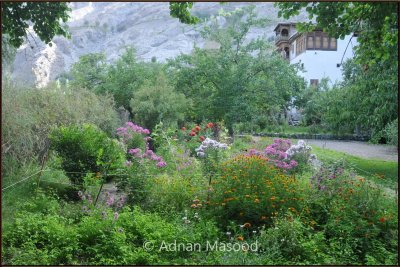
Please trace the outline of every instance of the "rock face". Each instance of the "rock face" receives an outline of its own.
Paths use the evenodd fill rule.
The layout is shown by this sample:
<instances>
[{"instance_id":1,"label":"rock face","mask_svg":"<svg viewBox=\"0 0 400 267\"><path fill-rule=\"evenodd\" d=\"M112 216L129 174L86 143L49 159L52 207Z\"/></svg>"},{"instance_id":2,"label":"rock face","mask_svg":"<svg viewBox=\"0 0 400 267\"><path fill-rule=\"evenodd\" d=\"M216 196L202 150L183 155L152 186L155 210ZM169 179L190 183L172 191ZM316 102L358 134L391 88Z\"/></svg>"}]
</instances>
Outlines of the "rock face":
<instances>
[{"instance_id":1,"label":"rock face","mask_svg":"<svg viewBox=\"0 0 400 267\"><path fill-rule=\"evenodd\" d=\"M101 2L91 3L78 2L70 4L72 9L68 23L71 39L58 36L54 38L52 46L43 44L31 30L27 42L18 50L14 64L12 76L17 82L27 85L34 84L38 87L43 87L50 81L54 80L61 74L69 70L70 66L78 60L80 56L90 53L101 52L105 53L109 61L115 60L124 52L126 47L133 46L136 50L138 59L144 61L150 61L152 57L156 57L156 61L163 62L182 53L190 53L195 45L199 47L205 47L205 41L201 37L199 31L201 25L186 25L169 16L169 3L143 3L137 2L133 3ZM265 28L252 29L247 38L251 39L263 36L267 39L274 35L273 30L277 23L284 20L277 18L277 10L272 3L253 3L259 16L269 18L272 22ZM192 13L203 19L218 14L220 9L231 11L251 3L230 3L222 4L218 3L195 3ZM302 14L291 21L302 21L307 17Z\"/></svg>"}]
</instances>

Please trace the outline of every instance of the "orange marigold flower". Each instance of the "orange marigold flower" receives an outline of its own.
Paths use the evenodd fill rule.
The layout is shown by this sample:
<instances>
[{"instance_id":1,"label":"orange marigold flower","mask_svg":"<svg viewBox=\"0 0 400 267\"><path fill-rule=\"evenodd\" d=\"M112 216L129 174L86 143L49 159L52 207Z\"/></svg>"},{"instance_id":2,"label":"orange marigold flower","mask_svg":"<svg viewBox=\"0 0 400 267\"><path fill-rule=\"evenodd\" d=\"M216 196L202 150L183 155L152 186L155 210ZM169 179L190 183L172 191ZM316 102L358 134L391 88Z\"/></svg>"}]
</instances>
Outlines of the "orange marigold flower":
<instances>
[{"instance_id":1,"label":"orange marigold flower","mask_svg":"<svg viewBox=\"0 0 400 267\"><path fill-rule=\"evenodd\" d=\"M196 204L192 204L191 207L192 208L196 208L198 206Z\"/></svg>"},{"instance_id":2,"label":"orange marigold flower","mask_svg":"<svg viewBox=\"0 0 400 267\"><path fill-rule=\"evenodd\" d=\"M246 228L252 227L251 226L251 224L247 222L245 223L244 223L243 227Z\"/></svg>"},{"instance_id":3,"label":"orange marigold flower","mask_svg":"<svg viewBox=\"0 0 400 267\"><path fill-rule=\"evenodd\" d=\"M238 235L237 240L242 241L244 240L244 237L243 236L239 236Z\"/></svg>"},{"instance_id":4,"label":"orange marigold flower","mask_svg":"<svg viewBox=\"0 0 400 267\"><path fill-rule=\"evenodd\" d=\"M274 196L273 196L269 199L272 201L273 201L277 198Z\"/></svg>"},{"instance_id":5,"label":"orange marigold flower","mask_svg":"<svg viewBox=\"0 0 400 267\"><path fill-rule=\"evenodd\" d=\"M250 198L250 195L245 195L246 198Z\"/></svg>"}]
</instances>

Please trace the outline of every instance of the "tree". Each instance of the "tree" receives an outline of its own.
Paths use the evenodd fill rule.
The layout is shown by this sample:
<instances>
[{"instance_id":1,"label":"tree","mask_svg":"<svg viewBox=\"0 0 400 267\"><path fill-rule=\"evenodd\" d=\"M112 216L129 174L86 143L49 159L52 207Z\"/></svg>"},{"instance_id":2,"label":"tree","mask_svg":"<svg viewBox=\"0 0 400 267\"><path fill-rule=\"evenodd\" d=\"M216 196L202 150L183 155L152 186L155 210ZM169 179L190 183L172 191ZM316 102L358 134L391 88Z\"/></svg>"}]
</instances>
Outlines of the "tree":
<instances>
[{"instance_id":1,"label":"tree","mask_svg":"<svg viewBox=\"0 0 400 267\"><path fill-rule=\"evenodd\" d=\"M286 19L299 14L302 9L308 12L310 21L302 23L298 23L297 27L299 31L310 31L316 28L322 29L330 35L336 38L343 38L347 35L355 33L359 35L357 40L359 44L356 48L356 61L365 65L372 65L380 61L390 61L397 64L398 24L397 3L393 2L377 3L379 2L282 2L274 4L280 8L278 16ZM315 23L312 21L315 17Z\"/></svg>"},{"instance_id":2,"label":"tree","mask_svg":"<svg viewBox=\"0 0 400 267\"><path fill-rule=\"evenodd\" d=\"M216 47L210 50L196 48L191 55L182 55L169 63L169 71L175 81L175 88L193 100L193 107L187 113L189 119L200 121L204 119L209 119L215 121L224 120L232 135L234 123L255 121L260 116L268 118L270 123L275 122L275 115L285 109L289 104L291 99L304 85L303 79L298 76L296 67L292 66L279 55L274 50L265 40L259 38L245 43L245 38L252 26L263 26L268 22L264 19L257 19L252 5L225 15L229 27L221 28L215 18L202 32L203 37L215 43Z\"/></svg>"},{"instance_id":3,"label":"tree","mask_svg":"<svg viewBox=\"0 0 400 267\"><path fill-rule=\"evenodd\" d=\"M17 48L21 46L27 36L29 26L32 25L35 32L41 40L47 44L51 45L51 41L54 36L57 35L69 36L65 25L62 25L62 22L66 23L69 17L68 12L71 11L66 2L2 2L1 6L2 26L2 34L5 34L9 36L9 43L13 46Z\"/></svg>"},{"instance_id":4,"label":"tree","mask_svg":"<svg viewBox=\"0 0 400 267\"><path fill-rule=\"evenodd\" d=\"M193 3L191 2L170 2L170 15L175 18L178 18L180 22L187 24L195 24L199 22L201 20L195 16L191 15L189 10L193 7Z\"/></svg>"},{"instance_id":5,"label":"tree","mask_svg":"<svg viewBox=\"0 0 400 267\"><path fill-rule=\"evenodd\" d=\"M183 93L177 93L172 86L169 85L166 76L161 71L157 76L155 82L147 81L133 94L133 97L130 101L130 105L136 122L152 130L156 124L162 121L164 125L172 127L177 127L177 122L184 119L184 113L187 108L188 102Z\"/></svg>"},{"instance_id":6,"label":"tree","mask_svg":"<svg viewBox=\"0 0 400 267\"><path fill-rule=\"evenodd\" d=\"M79 61L72 65L71 70L71 74L73 79L71 84L74 86L86 88L93 91L96 91L100 85L106 81L107 74L106 55L103 53L94 53L90 54L84 55L79 58Z\"/></svg>"}]
</instances>

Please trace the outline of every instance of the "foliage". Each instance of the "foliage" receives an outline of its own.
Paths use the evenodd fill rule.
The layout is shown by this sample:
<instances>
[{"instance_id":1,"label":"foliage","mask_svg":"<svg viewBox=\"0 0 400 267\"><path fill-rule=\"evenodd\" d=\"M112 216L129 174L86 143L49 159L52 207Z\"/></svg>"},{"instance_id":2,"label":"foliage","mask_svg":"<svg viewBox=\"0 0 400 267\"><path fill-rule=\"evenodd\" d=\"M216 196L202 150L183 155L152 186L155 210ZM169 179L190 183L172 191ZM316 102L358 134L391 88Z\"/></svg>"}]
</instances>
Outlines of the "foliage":
<instances>
[{"instance_id":1,"label":"foliage","mask_svg":"<svg viewBox=\"0 0 400 267\"><path fill-rule=\"evenodd\" d=\"M71 85L77 87L81 87L92 90L101 84L105 82L106 78L106 55L103 53L93 53L91 54L84 55L80 57L78 62L74 63L71 68L70 73L73 79Z\"/></svg>"},{"instance_id":2,"label":"foliage","mask_svg":"<svg viewBox=\"0 0 400 267\"><path fill-rule=\"evenodd\" d=\"M196 48L191 55L182 55L169 63L169 72L175 82L175 87L178 92L183 92L187 98L193 99L193 104L187 113L187 119L193 121L200 121L204 118L214 121L224 121L231 135L233 132L233 124L245 121L251 121L261 116L267 116L269 123L277 122L276 115L288 105L292 97L304 86L303 81L296 73L296 67L290 65L279 55L271 51L267 42L262 39L253 40L248 43L244 42L251 27L262 26L266 24L266 20L257 18L252 8L246 8L224 15L228 23L228 28L222 28L214 17L209 26L205 27L202 33L204 38L217 44L215 48L209 50Z\"/></svg>"},{"instance_id":3,"label":"foliage","mask_svg":"<svg viewBox=\"0 0 400 267\"><path fill-rule=\"evenodd\" d=\"M384 132L385 130L386 137L388 141L389 144L393 145L398 146L398 119L395 119L395 120L386 126Z\"/></svg>"},{"instance_id":4,"label":"foliage","mask_svg":"<svg viewBox=\"0 0 400 267\"><path fill-rule=\"evenodd\" d=\"M195 24L199 22L199 19L195 16L191 15L189 10L193 7L193 3L191 2L170 2L170 13L171 17L178 18L181 23L190 24Z\"/></svg>"},{"instance_id":5,"label":"foliage","mask_svg":"<svg viewBox=\"0 0 400 267\"><path fill-rule=\"evenodd\" d=\"M78 123L92 123L98 126L103 130L110 134L114 131L119 123L117 115L113 107L114 101L107 96L96 96L95 94L83 89L76 89L73 93L64 88L57 89L53 84L46 88L39 90L34 90L30 88L19 88L7 85L2 87L2 160L16 160L20 165L36 159L42 160L48 148L48 135L53 127ZM7 171L11 170L12 165L8 163L2 167L3 175L7 175Z\"/></svg>"},{"instance_id":6,"label":"foliage","mask_svg":"<svg viewBox=\"0 0 400 267\"><path fill-rule=\"evenodd\" d=\"M316 177L317 185L314 190L311 191L307 201L311 218L315 220L313 224L316 229L323 229L326 238L332 250L331 254L334 257L337 264L348 264L351 262L360 262L364 265L368 259L366 255L372 255L380 252L372 250L376 245L381 246L391 255L397 251L397 244L393 243L397 237L397 208L395 203L391 197L380 188L376 188L364 178L334 167L331 171L322 170ZM392 260L391 264L395 264L397 259L391 256ZM379 258L382 256L375 256Z\"/></svg>"},{"instance_id":7,"label":"foliage","mask_svg":"<svg viewBox=\"0 0 400 267\"><path fill-rule=\"evenodd\" d=\"M358 34L357 40L359 44L355 49L356 56L358 63L364 64L372 66L376 63L389 61L397 65L397 59L398 27L397 22L398 20L397 7L396 3L351 2L297 2L285 3L284 2L274 4L280 8L278 16L286 19L299 14L301 10L305 9L309 15L311 21L297 24L300 31L311 31L312 29L319 28L336 38L343 38L347 35L354 33ZM315 25L312 20L316 21Z\"/></svg>"},{"instance_id":8,"label":"foliage","mask_svg":"<svg viewBox=\"0 0 400 267\"><path fill-rule=\"evenodd\" d=\"M273 260L274 264L313 264L317 263L324 264L332 264L333 258L328 255L329 246L328 248L325 238L322 232L314 232L312 228L301 221L301 218L291 213L289 213L276 219L273 227L261 230L260 239L262 254L263 258L266 257ZM264 262L264 264L268 264L268 262Z\"/></svg>"},{"instance_id":9,"label":"foliage","mask_svg":"<svg viewBox=\"0 0 400 267\"><path fill-rule=\"evenodd\" d=\"M61 25L61 21L66 23L69 17L68 12L71 11L66 2L5 2L1 5L2 27L2 34L6 34L10 37L9 41L11 45L17 48L21 46L27 34L29 25L33 23L33 29L40 39L51 46L51 41L54 36L57 35L69 36L65 25Z\"/></svg>"},{"instance_id":10,"label":"foliage","mask_svg":"<svg viewBox=\"0 0 400 267\"><path fill-rule=\"evenodd\" d=\"M216 218L225 225L228 220L232 220L241 223L249 223L252 225L271 224L273 219L281 213L290 210L295 213L301 210L302 200L298 181L291 177L285 175L280 171L269 163L266 157L254 155L249 156L245 155L240 155L222 164L220 175L212 181L212 192L209 205L211 210Z\"/></svg>"},{"instance_id":11,"label":"foliage","mask_svg":"<svg viewBox=\"0 0 400 267\"><path fill-rule=\"evenodd\" d=\"M114 98L116 107L122 106L129 111L131 110L130 103L134 93L138 91L141 86L146 82L152 85L161 71L160 64L154 63L147 63L137 62L135 51L132 47L127 47L126 51L114 63L106 64L106 57L104 53L94 53L85 55L80 57L79 61L72 65L71 70L72 84L77 87L84 87L99 94L111 94Z\"/></svg>"},{"instance_id":12,"label":"foliage","mask_svg":"<svg viewBox=\"0 0 400 267\"><path fill-rule=\"evenodd\" d=\"M106 174L108 179L112 177L122 165L125 160L124 152L118 143L114 140L108 138L106 134L95 126L88 124L84 124L83 126L77 125L78 126L60 127L52 131L50 138L52 147L62 157L62 167L66 172L67 175L74 184L82 185L83 179L88 172Z\"/></svg>"},{"instance_id":13,"label":"foliage","mask_svg":"<svg viewBox=\"0 0 400 267\"><path fill-rule=\"evenodd\" d=\"M184 94L175 92L173 88L167 84L167 78L160 72L154 83L146 82L134 93L130 102L130 106L135 119L139 123L151 129L153 129L158 122L162 121L165 126L176 127L179 121L184 120L184 112L187 108L188 102L185 97Z\"/></svg>"}]
</instances>

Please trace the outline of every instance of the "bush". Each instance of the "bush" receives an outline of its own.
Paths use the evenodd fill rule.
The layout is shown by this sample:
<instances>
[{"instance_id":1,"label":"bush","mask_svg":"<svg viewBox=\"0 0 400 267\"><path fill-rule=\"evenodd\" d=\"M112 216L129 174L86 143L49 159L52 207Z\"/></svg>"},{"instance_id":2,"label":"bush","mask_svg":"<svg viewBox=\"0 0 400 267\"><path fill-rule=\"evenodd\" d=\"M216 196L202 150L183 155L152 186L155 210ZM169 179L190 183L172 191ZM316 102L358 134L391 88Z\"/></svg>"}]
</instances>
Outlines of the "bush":
<instances>
[{"instance_id":1,"label":"bush","mask_svg":"<svg viewBox=\"0 0 400 267\"><path fill-rule=\"evenodd\" d=\"M385 262L380 254L383 248L389 253L386 255L394 255L398 249L397 240L398 224L398 211L394 198L368 182L365 178L355 175L335 166L329 166L320 170L312 179L313 188L307 200L307 204L309 215L307 220L311 220L314 225L315 229L323 230L330 247L330 254L335 260L334 264L355 264L353 263L365 264L374 259L378 261ZM392 261L390 264L397 264L397 258L390 256ZM377 246L381 247L378 252L374 250Z\"/></svg>"},{"instance_id":2,"label":"bush","mask_svg":"<svg viewBox=\"0 0 400 267\"><path fill-rule=\"evenodd\" d=\"M96 96L95 94L83 89L77 89L71 90L50 85L49 87L38 90L26 88L19 88L11 86L3 86L2 92L2 160L10 159L14 160L20 165L37 159L38 155L41 159L46 152L48 147L48 136L53 127L61 125L71 125L77 123L93 123L109 134L114 131L119 123L117 114L114 109L114 103L111 97L105 96ZM2 174L5 175L12 171L9 164L3 164Z\"/></svg>"},{"instance_id":3,"label":"bush","mask_svg":"<svg viewBox=\"0 0 400 267\"><path fill-rule=\"evenodd\" d=\"M112 174L117 172L123 165L125 161L124 152L116 140L109 139L106 134L95 126L88 124L81 125L77 125L66 127L59 127L52 132L50 137L53 149L58 152L62 159L62 167L71 181L75 184L82 185L84 178L88 172L95 173L99 172L103 174L107 173L108 177L112 178Z\"/></svg>"},{"instance_id":4,"label":"bush","mask_svg":"<svg viewBox=\"0 0 400 267\"><path fill-rule=\"evenodd\" d=\"M301 210L302 203L302 199L300 192L300 185L297 180L284 174L278 169L272 166L266 157L254 155L250 156L246 155L240 155L222 164L219 176L212 181L212 193L210 203L210 209L219 221L224 225L231 220L240 223L249 223L252 225L271 224L273 219L280 213L290 210L297 212Z\"/></svg>"},{"instance_id":5,"label":"bush","mask_svg":"<svg viewBox=\"0 0 400 267\"><path fill-rule=\"evenodd\" d=\"M273 227L261 230L260 237L260 245L262 252L262 257L266 257L272 260L273 264L281 264L285 265L290 264L332 264L332 258L327 253L328 249L329 249L325 242L325 238L322 232L315 233L311 227L302 223L299 217L289 213L276 220ZM271 262L264 262L264 264L271 264Z\"/></svg>"},{"instance_id":6,"label":"bush","mask_svg":"<svg viewBox=\"0 0 400 267\"><path fill-rule=\"evenodd\" d=\"M385 127L384 131L386 136L386 138L389 144L393 145L398 147L398 119L396 119Z\"/></svg>"},{"instance_id":7,"label":"bush","mask_svg":"<svg viewBox=\"0 0 400 267\"><path fill-rule=\"evenodd\" d=\"M158 122L162 121L167 126L176 127L178 122L184 119L184 113L187 109L188 103L184 95L180 93L175 92L173 88L167 84L167 80L164 74L159 73L155 83L147 82L135 92L134 91L133 97L130 101L130 106L134 115L135 120L142 125L143 125L152 130Z\"/></svg>"}]
</instances>

